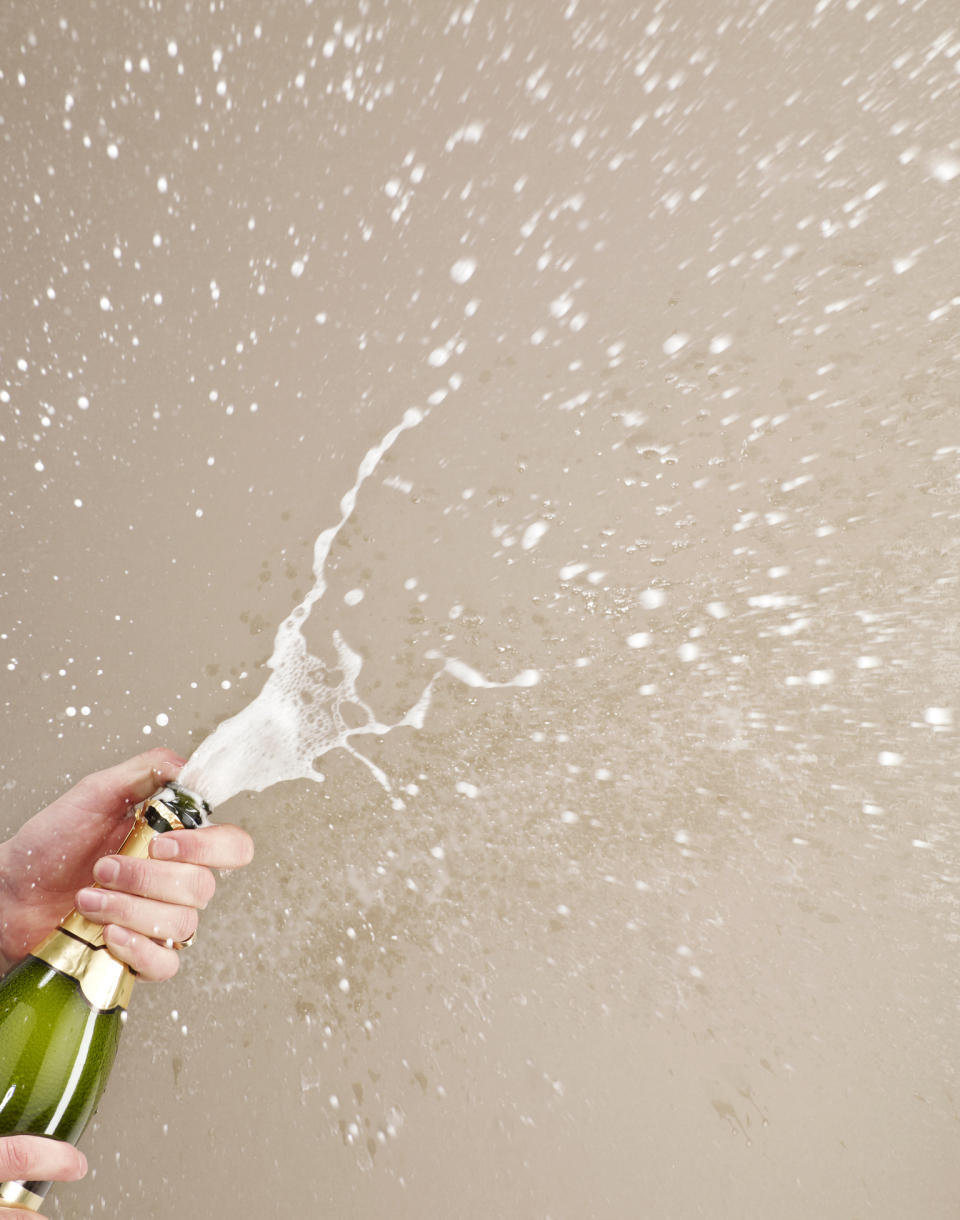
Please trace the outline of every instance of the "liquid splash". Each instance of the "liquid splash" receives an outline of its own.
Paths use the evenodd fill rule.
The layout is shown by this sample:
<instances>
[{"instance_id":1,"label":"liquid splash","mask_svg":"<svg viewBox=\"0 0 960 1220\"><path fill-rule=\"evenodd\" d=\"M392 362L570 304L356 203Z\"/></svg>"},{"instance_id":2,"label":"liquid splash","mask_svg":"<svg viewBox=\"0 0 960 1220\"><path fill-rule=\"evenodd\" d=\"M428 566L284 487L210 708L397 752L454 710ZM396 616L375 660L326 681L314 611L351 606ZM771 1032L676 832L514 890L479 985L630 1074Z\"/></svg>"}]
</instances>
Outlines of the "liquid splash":
<instances>
[{"instance_id":1,"label":"liquid splash","mask_svg":"<svg viewBox=\"0 0 960 1220\"><path fill-rule=\"evenodd\" d=\"M342 748L365 764L387 792L392 791L388 775L355 747L352 739L366 735L382 736L404 725L422 729L436 682L445 674L474 688L531 687L539 681L538 670L525 670L506 682L494 682L460 660L432 651L426 657L442 662L413 705L395 723L384 723L358 694L356 685L364 661L337 630L332 631L338 666L332 671L309 652L302 629L314 606L326 594L326 566L332 546L353 513L361 488L402 433L421 424L427 414L413 407L405 412L403 419L363 456L354 483L340 500L340 521L319 534L314 545L314 586L278 627L268 665L271 672L259 694L240 712L220 724L196 749L180 775L180 783L201 793L215 807L244 790L260 791L279 782L297 779L323 780L318 761L334 748ZM349 704L352 724L347 722L342 711ZM404 807L401 798L394 798L394 808Z\"/></svg>"}]
</instances>

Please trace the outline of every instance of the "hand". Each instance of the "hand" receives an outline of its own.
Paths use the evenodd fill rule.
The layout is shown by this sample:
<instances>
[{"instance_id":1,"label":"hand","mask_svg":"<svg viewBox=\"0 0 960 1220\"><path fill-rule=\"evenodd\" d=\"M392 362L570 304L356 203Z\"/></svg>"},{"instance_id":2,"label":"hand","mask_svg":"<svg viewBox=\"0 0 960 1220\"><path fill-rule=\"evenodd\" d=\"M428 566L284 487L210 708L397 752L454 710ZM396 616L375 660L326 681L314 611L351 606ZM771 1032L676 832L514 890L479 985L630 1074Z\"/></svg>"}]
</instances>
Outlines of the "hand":
<instances>
[{"instance_id":1,"label":"hand","mask_svg":"<svg viewBox=\"0 0 960 1220\"><path fill-rule=\"evenodd\" d=\"M0 1138L0 1181L75 1181L85 1176L87 1169L86 1157L71 1145L44 1137L24 1135ZM45 1220L41 1215L35 1220Z\"/></svg>"},{"instance_id":2,"label":"hand","mask_svg":"<svg viewBox=\"0 0 960 1220\"><path fill-rule=\"evenodd\" d=\"M175 975L179 956L171 944L187 940L197 928L198 910L208 905L216 886L212 869L231 869L247 864L253 857L253 840L240 828L224 824L198 830L165 832L151 842L151 859L141 860L113 855L130 828L128 810L178 774L184 761L167 749L154 749L109 769L89 775L22 826L12 839L0 845L0 952L10 961L19 960L61 921L74 904L88 918L104 926L104 939L111 952L146 979L161 980ZM101 888L89 887L94 878Z\"/></svg>"}]
</instances>

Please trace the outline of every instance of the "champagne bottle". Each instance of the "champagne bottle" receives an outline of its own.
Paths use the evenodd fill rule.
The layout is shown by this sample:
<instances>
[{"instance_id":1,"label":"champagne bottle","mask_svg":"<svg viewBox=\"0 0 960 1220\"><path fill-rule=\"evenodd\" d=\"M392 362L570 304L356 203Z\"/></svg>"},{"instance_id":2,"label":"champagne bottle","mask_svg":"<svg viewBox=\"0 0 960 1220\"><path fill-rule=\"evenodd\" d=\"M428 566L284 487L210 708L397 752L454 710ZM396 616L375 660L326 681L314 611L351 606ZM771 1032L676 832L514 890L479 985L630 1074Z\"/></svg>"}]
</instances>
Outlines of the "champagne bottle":
<instances>
[{"instance_id":1,"label":"champagne bottle","mask_svg":"<svg viewBox=\"0 0 960 1220\"><path fill-rule=\"evenodd\" d=\"M60 925L0 980L0 1136L22 1133L46 1136L76 1144L97 1107L112 1067L136 974L127 965L111 955L104 942L101 928L73 909ZM159 833L207 824L210 808L202 798L172 782L134 810L134 824L118 853L146 859L150 841ZM51 1183L30 1181L0 1182L0 1207L38 1212Z\"/></svg>"}]
</instances>

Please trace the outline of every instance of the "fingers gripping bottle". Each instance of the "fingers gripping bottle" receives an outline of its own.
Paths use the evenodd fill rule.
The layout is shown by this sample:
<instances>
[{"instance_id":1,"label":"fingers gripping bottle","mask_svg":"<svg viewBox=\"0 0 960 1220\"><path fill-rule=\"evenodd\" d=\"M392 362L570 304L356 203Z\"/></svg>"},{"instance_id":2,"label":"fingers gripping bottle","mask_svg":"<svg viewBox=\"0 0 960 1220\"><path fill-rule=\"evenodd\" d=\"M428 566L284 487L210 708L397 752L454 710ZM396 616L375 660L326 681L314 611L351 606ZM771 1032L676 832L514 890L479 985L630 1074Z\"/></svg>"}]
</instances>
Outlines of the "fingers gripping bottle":
<instances>
[{"instance_id":1,"label":"fingers gripping bottle","mask_svg":"<svg viewBox=\"0 0 960 1220\"><path fill-rule=\"evenodd\" d=\"M112 956L103 941L102 928L73 910L59 926L0 980L0 1137L20 1133L45 1136L76 1144L98 1104L115 1057L135 976L129 966ZM134 824L118 853L146 859L150 841L159 833L208 824L210 808L202 798L172 782L134 810ZM10 1208L39 1212L50 1182L10 1181L0 1183L0 1210Z\"/></svg>"}]
</instances>

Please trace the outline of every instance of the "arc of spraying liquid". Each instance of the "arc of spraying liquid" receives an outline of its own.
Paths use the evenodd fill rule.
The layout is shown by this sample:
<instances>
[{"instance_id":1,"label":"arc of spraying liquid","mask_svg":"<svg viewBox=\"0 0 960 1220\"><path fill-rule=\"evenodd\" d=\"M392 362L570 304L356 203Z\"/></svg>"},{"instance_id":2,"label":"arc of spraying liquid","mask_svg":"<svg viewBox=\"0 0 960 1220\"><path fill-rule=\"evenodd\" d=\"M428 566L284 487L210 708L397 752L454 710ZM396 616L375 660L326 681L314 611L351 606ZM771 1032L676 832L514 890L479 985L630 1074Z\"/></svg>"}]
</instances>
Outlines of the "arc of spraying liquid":
<instances>
[{"instance_id":1,"label":"arc of spraying liquid","mask_svg":"<svg viewBox=\"0 0 960 1220\"><path fill-rule=\"evenodd\" d=\"M293 633L300 634L302 624L306 621L314 604L323 598L327 588L325 569L332 545L354 511L360 489L402 433L422 423L429 413L416 408L407 408L401 421L390 430L377 445L370 448L359 465L356 480L340 500L340 521L319 534L314 545L313 571L315 583L304 598L278 626L273 653L267 663L270 668L274 668L276 659L283 654L279 646Z\"/></svg>"},{"instance_id":2,"label":"arc of spraying liquid","mask_svg":"<svg viewBox=\"0 0 960 1220\"><path fill-rule=\"evenodd\" d=\"M426 658L442 662L415 702L395 724L384 723L358 695L355 684L364 662L335 628L333 635L341 681L332 687L323 682L324 701L318 705L314 722L304 713L302 675L321 665L309 652L301 629L314 604L323 597L327 589L325 568L334 542L354 511L360 489L402 433L420 424L429 413L412 407L377 445L366 451L353 485L340 500L340 521L320 533L314 545L314 586L278 627L268 667L271 671L260 693L238 713L224 721L197 749L182 772L181 782L204 793L217 805L244 788L259 790L281 780L301 778L322 779L315 760L338 746L365 764L387 793L393 793L388 775L354 746L350 738L366 735L384 735L402 726L422 728L436 682L445 672L468 686L490 688L533 686L540 679L537 670L525 670L506 682L494 682L463 662L431 650ZM347 703L362 713L365 722L348 726L340 709ZM317 739L316 720L326 727ZM402 799L393 797L394 808L403 808Z\"/></svg>"}]
</instances>

